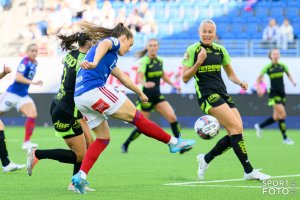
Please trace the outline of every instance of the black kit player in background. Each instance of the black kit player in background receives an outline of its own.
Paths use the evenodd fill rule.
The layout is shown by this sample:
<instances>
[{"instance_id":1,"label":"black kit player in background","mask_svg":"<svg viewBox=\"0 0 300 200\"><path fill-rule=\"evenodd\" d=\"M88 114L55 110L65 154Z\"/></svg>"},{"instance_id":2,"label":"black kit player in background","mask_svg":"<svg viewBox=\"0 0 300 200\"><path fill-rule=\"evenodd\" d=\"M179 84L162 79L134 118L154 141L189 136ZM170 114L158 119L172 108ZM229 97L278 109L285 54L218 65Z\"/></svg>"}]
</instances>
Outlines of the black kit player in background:
<instances>
[{"instance_id":1,"label":"black kit player in background","mask_svg":"<svg viewBox=\"0 0 300 200\"><path fill-rule=\"evenodd\" d=\"M4 130L4 124L0 118L0 157L2 165L3 173L10 172L24 168L26 165L17 164L11 161L8 156L8 151L6 146ZM1 79L9 73L11 72L11 69L8 67L4 65L3 70L4 71L0 73L0 79Z\"/></svg>"},{"instance_id":2,"label":"black kit player in background","mask_svg":"<svg viewBox=\"0 0 300 200\"><path fill-rule=\"evenodd\" d=\"M262 180L269 179L270 176L262 173L252 167L249 161L243 138L243 128L241 116L232 99L227 93L226 88L221 75L221 67L223 66L227 76L232 82L244 89L248 89L248 84L239 80L233 70L230 57L226 49L222 46L213 42L216 35L216 25L211 19L204 19L201 23L198 29L198 33L201 41L189 46L184 56L183 65L183 80L185 83L194 77L196 82L195 86L199 104L202 111L215 117L226 130L228 134L218 141L211 151L206 154L199 154L197 157L199 163L198 172L198 178L202 181L209 164L215 157L220 155L230 148L232 147L235 154L243 166L244 170L244 179L247 180L255 179Z\"/></svg>"},{"instance_id":3,"label":"black kit player in background","mask_svg":"<svg viewBox=\"0 0 300 200\"><path fill-rule=\"evenodd\" d=\"M261 73L257 79L257 83L263 80L264 74L268 75L270 79L271 86L269 94L268 105L273 107L273 116L268 118L260 124L255 124L256 133L258 137L262 136L261 130L267 126L272 124L277 121L278 121L279 128L282 134L283 138L283 144L292 145L294 144L294 141L287 137L286 130L286 126L285 122L286 114L285 108L286 98L283 78L284 72L295 87L296 84L288 70L287 66L279 61L280 57L280 53L279 49L272 49L269 53L269 57L272 62L264 67ZM258 86L257 92L259 96L262 92Z\"/></svg>"},{"instance_id":4,"label":"black kit player in background","mask_svg":"<svg viewBox=\"0 0 300 200\"><path fill-rule=\"evenodd\" d=\"M163 69L163 60L160 56L156 55L159 48L159 43L157 39L149 39L146 46L144 50L136 53L136 56L141 59L140 65L138 71L138 78L139 82L142 86L143 91L149 99L147 103L141 103L139 100L137 103L137 109L140 110L143 115L149 119L151 111L155 110L163 116L170 124L173 133L176 138L180 137L180 126L177 120L177 118L173 109L169 103L161 93L160 90L160 83L161 79L173 87L178 91L180 91L180 87L177 86L173 83L171 81L166 74ZM127 153L128 151L129 144L134 140L142 133L136 128L132 132L128 138L121 147L122 153ZM191 149L186 149L179 152L182 153Z\"/></svg>"},{"instance_id":5,"label":"black kit player in background","mask_svg":"<svg viewBox=\"0 0 300 200\"><path fill-rule=\"evenodd\" d=\"M87 148L94 141L88 127L80 112L76 109L74 101L74 94L76 75L81 63L91 46L91 39L83 33L78 32L69 36L63 35L58 35L58 38L62 41L60 45L63 51L68 51L67 55L64 57L63 62L64 66L60 89L53 99L50 111L55 130L56 130L56 135L63 138L68 146L72 150L60 149L50 149L46 150L34 149L29 149L27 157L27 171L30 176L32 175L32 170L37 162L42 159L50 159L65 163L74 164L73 175L77 173L79 170ZM70 183L68 190L75 190L73 185ZM78 42L79 49L72 45ZM89 191L94 191L93 189L87 188L85 189Z\"/></svg>"}]
</instances>

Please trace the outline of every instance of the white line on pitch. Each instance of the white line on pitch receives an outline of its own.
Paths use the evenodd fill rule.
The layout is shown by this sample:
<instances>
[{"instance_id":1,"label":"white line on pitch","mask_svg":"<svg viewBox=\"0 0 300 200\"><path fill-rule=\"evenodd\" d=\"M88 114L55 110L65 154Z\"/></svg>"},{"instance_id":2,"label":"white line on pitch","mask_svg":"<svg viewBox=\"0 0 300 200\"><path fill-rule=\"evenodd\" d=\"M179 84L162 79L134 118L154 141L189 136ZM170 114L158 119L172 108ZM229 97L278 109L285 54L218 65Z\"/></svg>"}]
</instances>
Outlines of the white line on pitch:
<instances>
[{"instance_id":1,"label":"white line on pitch","mask_svg":"<svg viewBox=\"0 0 300 200\"><path fill-rule=\"evenodd\" d=\"M172 183L162 184L167 186L176 185L183 185L198 184L215 183L226 182L243 181L245 181L245 179L228 179L224 180L220 180L204 181L200 181L188 182L176 183ZM286 175L276 176L272 176L271 179L277 178L281 178L296 177L300 177L300 174L297 174L293 175Z\"/></svg>"},{"instance_id":2,"label":"white line on pitch","mask_svg":"<svg viewBox=\"0 0 300 200\"><path fill-rule=\"evenodd\" d=\"M264 187L262 186L254 186L238 185L210 185L196 184L193 184L189 185L175 185L177 186L192 187L215 187L230 188L253 188L257 189L255 188L260 189ZM298 187L293 187L293 189L295 189L299 190L300 188ZM269 186L268 188L270 188ZM276 188L275 186L274 188Z\"/></svg>"}]
</instances>

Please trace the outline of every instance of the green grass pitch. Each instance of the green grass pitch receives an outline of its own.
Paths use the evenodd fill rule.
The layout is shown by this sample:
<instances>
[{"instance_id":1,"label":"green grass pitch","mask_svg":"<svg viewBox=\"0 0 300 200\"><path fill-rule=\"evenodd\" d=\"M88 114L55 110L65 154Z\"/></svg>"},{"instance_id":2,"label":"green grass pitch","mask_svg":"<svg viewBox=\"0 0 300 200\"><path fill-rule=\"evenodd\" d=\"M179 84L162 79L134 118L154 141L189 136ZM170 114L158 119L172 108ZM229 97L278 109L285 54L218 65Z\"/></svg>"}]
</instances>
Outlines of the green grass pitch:
<instances>
[{"instance_id":1,"label":"green grass pitch","mask_svg":"<svg viewBox=\"0 0 300 200\"><path fill-rule=\"evenodd\" d=\"M201 140L191 129L183 129L185 138L195 138L197 142L193 149L184 155L170 154L167 146L147 137L142 136L132 143L127 154L121 154L120 149L121 145L132 129L124 128L111 128L111 143L89 173L88 180L96 192L91 192L85 195L76 194L67 190L72 174L72 165L65 164L50 160L41 160L34 169L31 177L27 176L26 169L6 174L0 173L0 200L7 200L49 200L56 199L63 200L67 199L136 200L188 200L195 199L199 200L214 199L228 200L245 199L253 200L266 199L300 199L300 137L299 130L289 130L288 135L297 143L292 146L282 145L279 130L264 130L262 138L258 139L255 134L254 130L246 130L244 136L250 162L256 168L261 168L264 172L274 176L296 175L291 177L274 178L273 180L282 180L295 183L295 194L263 194L262 182L255 181L231 180L244 178L242 167L232 150L217 158L211 163L206 175L206 182L197 182L196 175L197 168L196 157L198 153L207 153L221 137L225 134L224 130L214 139L210 141ZM17 163L26 163L26 153L20 149L24 135L23 127L6 127L5 134L11 160ZM63 140L54 136L54 128L36 127L32 141L38 143L40 149L55 148L67 148ZM177 185L167 185L171 183L181 183Z\"/></svg>"}]
</instances>

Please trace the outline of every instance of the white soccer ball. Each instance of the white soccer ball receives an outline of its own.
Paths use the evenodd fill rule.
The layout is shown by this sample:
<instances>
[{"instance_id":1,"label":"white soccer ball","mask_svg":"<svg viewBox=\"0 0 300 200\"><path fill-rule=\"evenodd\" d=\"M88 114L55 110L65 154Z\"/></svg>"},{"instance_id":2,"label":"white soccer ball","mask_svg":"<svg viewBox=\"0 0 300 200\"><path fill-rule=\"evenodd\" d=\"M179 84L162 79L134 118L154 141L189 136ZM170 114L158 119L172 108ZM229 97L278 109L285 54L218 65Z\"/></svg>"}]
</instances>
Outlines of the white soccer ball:
<instances>
[{"instance_id":1,"label":"white soccer ball","mask_svg":"<svg viewBox=\"0 0 300 200\"><path fill-rule=\"evenodd\" d=\"M194 128L195 132L203 139L208 140L212 139L218 135L220 129L220 125L217 119L214 117L210 115L205 115L200 117L199 117L195 123Z\"/></svg>"}]
</instances>

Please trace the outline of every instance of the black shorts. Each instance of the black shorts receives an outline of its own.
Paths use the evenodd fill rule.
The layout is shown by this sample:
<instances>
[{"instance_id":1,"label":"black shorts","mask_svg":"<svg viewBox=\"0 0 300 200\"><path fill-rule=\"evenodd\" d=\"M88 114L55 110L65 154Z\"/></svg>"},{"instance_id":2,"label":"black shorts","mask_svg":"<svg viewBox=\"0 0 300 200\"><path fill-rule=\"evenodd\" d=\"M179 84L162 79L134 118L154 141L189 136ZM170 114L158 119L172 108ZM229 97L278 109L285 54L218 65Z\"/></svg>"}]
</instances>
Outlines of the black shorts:
<instances>
[{"instance_id":1,"label":"black shorts","mask_svg":"<svg viewBox=\"0 0 300 200\"><path fill-rule=\"evenodd\" d=\"M136 106L138 110L146 111L147 112L151 112L158 103L165 101L165 97L162 95L158 96L160 97L151 98L150 96L147 103L142 103L139 101L136 102L137 106Z\"/></svg>"},{"instance_id":2,"label":"black shorts","mask_svg":"<svg viewBox=\"0 0 300 200\"><path fill-rule=\"evenodd\" d=\"M272 106L276 104L281 104L285 105L286 101L286 97L285 93L281 93L272 91L269 94L268 105L271 106Z\"/></svg>"},{"instance_id":3,"label":"black shorts","mask_svg":"<svg viewBox=\"0 0 300 200\"><path fill-rule=\"evenodd\" d=\"M198 104L199 104L201 109L204 113L208 114L208 112L211 108L219 106L225 103L227 103L230 108L234 108L236 107L232 98L232 97L227 94L219 94L215 93L213 94L201 97L202 98L198 99Z\"/></svg>"},{"instance_id":4,"label":"black shorts","mask_svg":"<svg viewBox=\"0 0 300 200\"><path fill-rule=\"evenodd\" d=\"M68 104L64 102L56 102L52 101L51 107L50 111L55 130L56 130L56 136L59 136L64 138L65 139L77 136L82 134L84 132L83 131L80 124L79 125L78 119L82 119L82 115L80 113L77 115L73 115L76 111L75 107Z\"/></svg>"}]
</instances>

